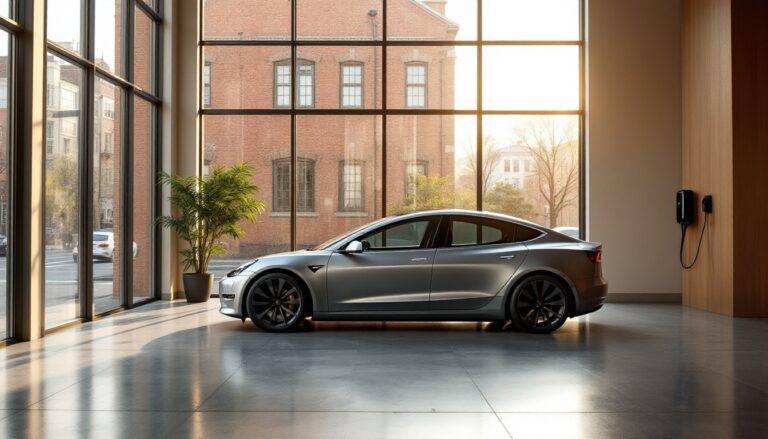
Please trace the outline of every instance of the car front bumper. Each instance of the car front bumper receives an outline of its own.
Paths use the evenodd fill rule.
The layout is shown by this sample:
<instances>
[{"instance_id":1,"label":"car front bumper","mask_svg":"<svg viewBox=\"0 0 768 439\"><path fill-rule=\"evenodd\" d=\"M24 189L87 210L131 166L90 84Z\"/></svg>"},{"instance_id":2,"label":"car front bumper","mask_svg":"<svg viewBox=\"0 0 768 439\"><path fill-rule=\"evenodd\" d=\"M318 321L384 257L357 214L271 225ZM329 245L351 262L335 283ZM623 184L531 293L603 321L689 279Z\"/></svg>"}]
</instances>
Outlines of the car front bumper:
<instances>
[{"instance_id":1,"label":"car front bumper","mask_svg":"<svg viewBox=\"0 0 768 439\"><path fill-rule=\"evenodd\" d=\"M244 293L244 289L251 276L241 275L230 277L224 277L218 284L219 289L220 313L235 318L243 318L242 307L242 297Z\"/></svg>"}]
</instances>

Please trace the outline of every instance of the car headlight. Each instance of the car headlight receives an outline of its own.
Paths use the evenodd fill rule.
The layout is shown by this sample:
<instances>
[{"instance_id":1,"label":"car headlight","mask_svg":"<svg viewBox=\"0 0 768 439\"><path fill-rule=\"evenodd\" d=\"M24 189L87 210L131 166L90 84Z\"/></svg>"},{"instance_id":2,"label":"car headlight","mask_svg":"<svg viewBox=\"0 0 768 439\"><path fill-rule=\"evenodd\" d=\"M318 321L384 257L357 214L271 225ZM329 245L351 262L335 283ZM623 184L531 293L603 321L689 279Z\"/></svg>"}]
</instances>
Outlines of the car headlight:
<instances>
[{"instance_id":1,"label":"car headlight","mask_svg":"<svg viewBox=\"0 0 768 439\"><path fill-rule=\"evenodd\" d=\"M238 275L244 271L246 269L258 261L258 259L254 259L254 260L248 262L227 273L227 277L233 277Z\"/></svg>"}]
</instances>

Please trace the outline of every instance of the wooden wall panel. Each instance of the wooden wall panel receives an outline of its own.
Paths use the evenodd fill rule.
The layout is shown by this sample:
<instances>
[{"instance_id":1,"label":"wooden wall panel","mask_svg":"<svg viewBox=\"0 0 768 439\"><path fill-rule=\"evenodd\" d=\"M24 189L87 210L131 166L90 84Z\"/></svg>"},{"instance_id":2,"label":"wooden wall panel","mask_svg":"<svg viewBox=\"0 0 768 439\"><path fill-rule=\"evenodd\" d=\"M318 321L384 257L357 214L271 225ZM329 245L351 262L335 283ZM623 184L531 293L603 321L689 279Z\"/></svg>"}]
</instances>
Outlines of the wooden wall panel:
<instances>
[{"instance_id":1,"label":"wooden wall panel","mask_svg":"<svg viewBox=\"0 0 768 439\"><path fill-rule=\"evenodd\" d=\"M768 0L732 0L732 29L733 123L734 224L734 316L768 316Z\"/></svg>"},{"instance_id":2,"label":"wooden wall panel","mask_svg":"<svg viewBox=\"0 0 768 439\"><path fill-rule=\"evenodd\" d=\"M682 50L683 114L683 187L694 190L698 194L712 194L715 206L698 264L694 268L683 273L683 303L689 306L729 315L733 313L733 215L732 118L731 25L730 0L685 0L683 6ZM699 220L695 226L689 228L686 253L690 259L693 255L703 221Z\"/></svg>"}]
</instances>

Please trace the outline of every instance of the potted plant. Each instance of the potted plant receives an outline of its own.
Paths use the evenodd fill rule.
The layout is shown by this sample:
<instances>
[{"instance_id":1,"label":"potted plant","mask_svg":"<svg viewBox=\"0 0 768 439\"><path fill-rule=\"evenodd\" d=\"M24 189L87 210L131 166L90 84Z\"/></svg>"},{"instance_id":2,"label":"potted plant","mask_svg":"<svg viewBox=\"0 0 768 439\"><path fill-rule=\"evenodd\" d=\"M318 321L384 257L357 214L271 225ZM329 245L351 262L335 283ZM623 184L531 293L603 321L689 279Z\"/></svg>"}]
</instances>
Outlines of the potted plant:
<instances>
[{"instance_id":1,"label":"potted plant","mask_svg":"<svg viewBox=\"0 0 768 439\"><path fill-rule=\"evenodd\" d=\"M258 187L251 183L253 169L248 163L240 163L229 168L219 167L214 168L207 177L181 176L164 173L159 174L161 183L169 186L171 190L170 200L173 210L172 215L159 217L158 221L161 225L175 231L181 239L187 243L187 248L179 252L184 264L183 283L187 302L203 302L209 299L213 277L208 271L208 266L212 257L226 255L226 248L220 239L224 238L239 239L245 234L241 225L243 221L254 222L264 210L264 202L253 197L258 191Z\"/></svg>"}]
</instances>

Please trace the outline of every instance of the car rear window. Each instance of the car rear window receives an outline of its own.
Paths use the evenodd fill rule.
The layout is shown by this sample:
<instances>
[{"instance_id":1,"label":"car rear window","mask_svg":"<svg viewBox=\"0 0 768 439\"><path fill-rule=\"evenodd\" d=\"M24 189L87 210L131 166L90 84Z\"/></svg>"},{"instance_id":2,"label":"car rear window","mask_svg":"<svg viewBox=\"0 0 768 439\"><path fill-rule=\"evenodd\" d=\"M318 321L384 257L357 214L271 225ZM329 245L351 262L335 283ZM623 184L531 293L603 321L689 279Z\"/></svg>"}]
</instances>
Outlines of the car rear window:
<instances>
[{"instance_id":1,"label":"car rear window","mask_svg":"<svg viewBox=\"0 0 768 439\"><path fill-rule=\"evenodd\" d=\"M516 225L515 242L521 242L531 240L539 237L542 233L537 230L524 226L520 225Z\"/></svg>"},{"instance_id":2,"label":"car rear window","mask_svg":"<svg viewBox=\"0 0 768 439\"><path fill-rule=\"evenodd\" d=\"M108 235L102 234L94 234L93 237L93 241L95 242L99 242L108 241Z\"/></svg>"}]
</instances>

